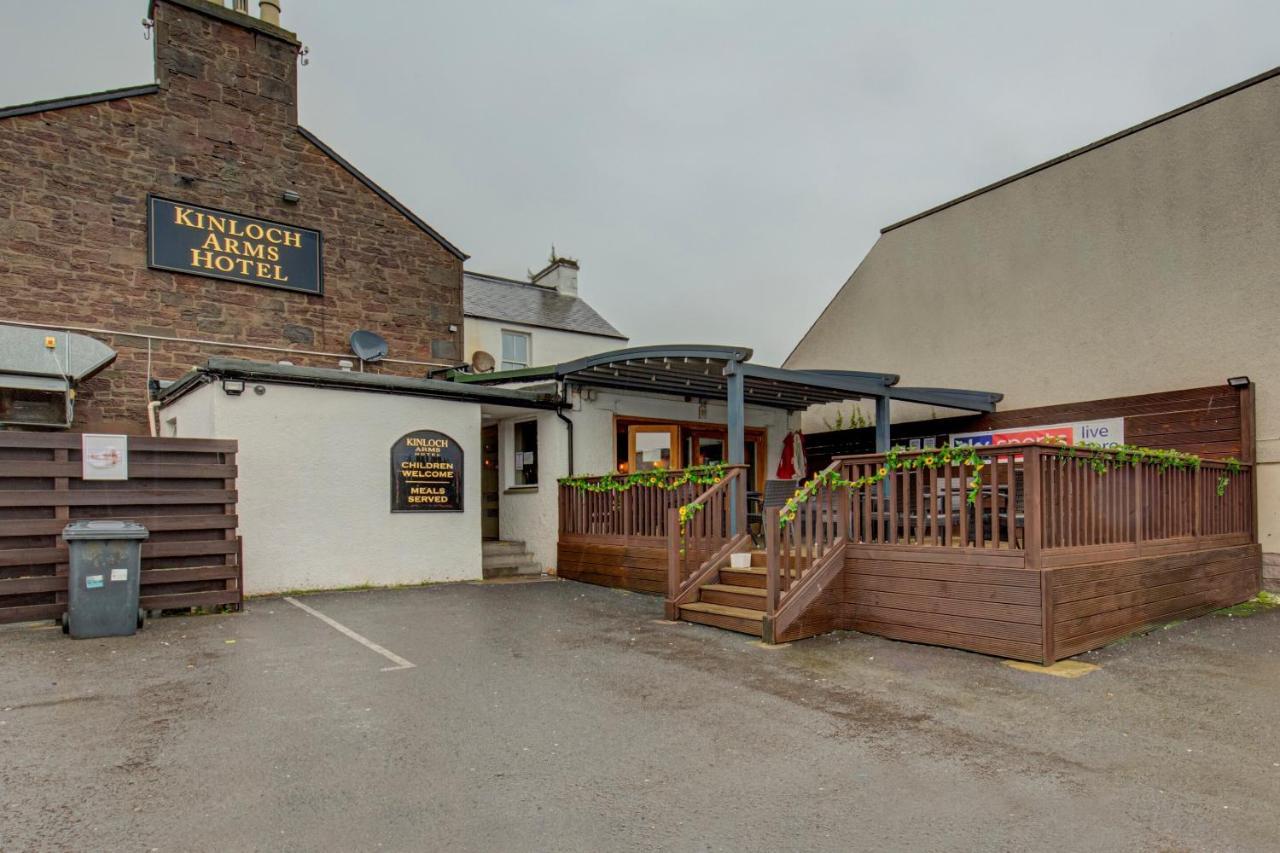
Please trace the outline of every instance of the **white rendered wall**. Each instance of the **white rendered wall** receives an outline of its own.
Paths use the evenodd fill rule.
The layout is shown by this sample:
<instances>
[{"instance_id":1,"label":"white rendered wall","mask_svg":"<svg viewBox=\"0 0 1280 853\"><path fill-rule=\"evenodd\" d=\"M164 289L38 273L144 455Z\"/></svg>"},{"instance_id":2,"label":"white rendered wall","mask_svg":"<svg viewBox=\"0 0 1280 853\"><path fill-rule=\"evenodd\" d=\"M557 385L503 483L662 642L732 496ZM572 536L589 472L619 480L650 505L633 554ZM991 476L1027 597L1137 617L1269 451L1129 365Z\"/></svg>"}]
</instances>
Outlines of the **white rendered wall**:
<instances>
[{"instance_id":1,"label":"white rendered wall","mask_svg":"<svg viewBox=\"0 0 1280 853\"><path fill-rule=\"evenodd\" d=\"M542 567L555 566L558 529L557 479L568 475L566 425L552 412L538 413L539 484L536 489L512 488L513 423L529 418L515 417L499 422L500 514L500 534L503 539L523 541ZM595 401L587 401L575 394L573 410L565 414L574 421L574 474L591 476L615 470L615 415L714 425L726 424L726 404L708 402L705 417L699 417L697 403L656 396L598 391ZM779 460L782 442L793 421L784 410L746 407L746 426L767 429L767 454L766 477L772 477Z\"/></svg>"},{"instance_id":2,"label":"white rendered wall","mask_svg":"<svg viewBox=\"0 0 1280 853\"><path fill-rule=\"evenodd\" d=\"M483 350L494 356L498 370L502 367L501 331L508 330L526 333L531 336L530 366L550 365L573 360L588 355L627 347L628 342L624 339L570 332L476 318L466 317L464 321L464 359L470 361L476 350Z\"/></svg>"},{"instance_id":3,"label":"white rendered wall","mask_svg":"<svg viewBox=\"0 0 1280 853\"><path fill-rule=\"evenodd\" d=\"M386 394L268 384L260 397L249 387L242 396L227 396L216 382L189 393L161 411L161 425L168 436L168 420L176 419L177 436L237 439L240 531L244 539L246 593L257 594L297 589L324 589L366 584L389 585L481 578L480 407L476 404ZM464 512L390 512L390 451L393 443L408 432L424 429L440 431L454 439L464 450Z\"/></svg>"}]
</instances>

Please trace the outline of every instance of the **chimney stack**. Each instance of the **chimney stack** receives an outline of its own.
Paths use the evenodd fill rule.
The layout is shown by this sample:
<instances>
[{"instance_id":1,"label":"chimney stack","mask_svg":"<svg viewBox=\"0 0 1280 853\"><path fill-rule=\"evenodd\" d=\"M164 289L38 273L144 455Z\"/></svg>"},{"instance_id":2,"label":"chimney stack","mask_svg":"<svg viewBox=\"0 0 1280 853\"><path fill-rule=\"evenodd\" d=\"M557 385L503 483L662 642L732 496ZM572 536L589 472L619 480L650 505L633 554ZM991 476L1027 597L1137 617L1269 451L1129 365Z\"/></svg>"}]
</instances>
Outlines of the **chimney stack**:
<instances>
[{"instance_id":1,"label":"chimney stack","mask_svg":"<svg viewBox=\"0 0 1280 853\"><path fill-rule=\"evenodd\" d=\"M532 282L542 286L553 288L562 295L574 297L578 297L578 282L579 262L575 259L556 256L554 250L548 266L532 276Z\"/></svg>"},{"instance_id":2,"label":"chimney stack","mask_svg":"<svg viewBox=\"0 0 1280 853\"><path fill-rule=\"evenodd\" d=\"M264 22L276 26L280 26L280 17L281 9L279 0L259 0L259 17Z\"/></svg>"}]
</instances>

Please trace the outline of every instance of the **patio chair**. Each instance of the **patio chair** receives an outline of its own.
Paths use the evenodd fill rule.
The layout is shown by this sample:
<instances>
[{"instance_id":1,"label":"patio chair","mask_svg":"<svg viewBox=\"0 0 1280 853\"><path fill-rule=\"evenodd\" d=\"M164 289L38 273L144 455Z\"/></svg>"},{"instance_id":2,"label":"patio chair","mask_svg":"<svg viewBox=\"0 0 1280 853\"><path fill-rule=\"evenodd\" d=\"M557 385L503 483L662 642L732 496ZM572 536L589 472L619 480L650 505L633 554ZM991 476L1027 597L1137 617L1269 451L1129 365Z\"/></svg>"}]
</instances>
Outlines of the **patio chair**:
<instances>
[{"instance_id":1,"label":"patio chair","mask_svg":"<svg viewBox=\"0 0 1280 853\"><path fill-rule=\"evenodd\" d=\"M799 486L799 481L795 479L777 480L766 480L764 493L749 492L747 498L747 526L757 547L763 547L764 539L763 523L765 514L768 509L782 507Z\"/></svg>"}]
</instances>

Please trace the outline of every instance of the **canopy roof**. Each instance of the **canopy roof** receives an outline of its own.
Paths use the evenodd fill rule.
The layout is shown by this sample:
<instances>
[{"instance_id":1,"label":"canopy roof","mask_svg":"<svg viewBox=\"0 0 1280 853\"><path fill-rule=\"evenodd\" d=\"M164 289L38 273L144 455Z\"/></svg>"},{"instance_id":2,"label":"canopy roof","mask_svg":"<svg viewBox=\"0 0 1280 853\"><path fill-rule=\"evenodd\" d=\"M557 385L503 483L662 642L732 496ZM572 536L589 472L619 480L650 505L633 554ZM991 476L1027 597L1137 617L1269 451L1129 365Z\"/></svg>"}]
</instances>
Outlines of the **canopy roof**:
<instances>
[{"instance_id":1,"label":"canopy roof","mask_svg":"<svg viewBox=\"0 0 1280 853\"><path fill-rule=\"evenodd\" d=\"M557 379L578 385L710 399L729 399L730 376L741 376L744 403L796 411L818 404L865 398L903 401L971 411L992 412L1002 397L1001 393L945 388L900 387L897 374L846 370L800 370L771 367L750 363L751 348L709 345L664 345L614 350L555 365L481 374L450 371L449 378L462 383L496 384Z\"/></svg>"}]
</instances>

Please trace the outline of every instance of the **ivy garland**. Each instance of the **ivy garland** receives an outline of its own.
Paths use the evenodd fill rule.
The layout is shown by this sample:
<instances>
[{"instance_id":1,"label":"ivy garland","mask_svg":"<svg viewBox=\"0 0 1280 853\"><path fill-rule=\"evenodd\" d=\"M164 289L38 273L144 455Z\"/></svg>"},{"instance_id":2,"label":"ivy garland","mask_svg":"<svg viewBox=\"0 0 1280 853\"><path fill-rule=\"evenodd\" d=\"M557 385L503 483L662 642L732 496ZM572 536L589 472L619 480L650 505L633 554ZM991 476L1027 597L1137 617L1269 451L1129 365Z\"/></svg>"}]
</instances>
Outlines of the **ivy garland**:
<instances>
[{"instance_id":1,"label":"ivy garland","mask_svg":"<svg viewBox=\"0 0 1280 853\"><path fill-rule=\"evenodd\" d=\"M945 446L932 452L901 458L906 448L894 447L885 456L884 463L875 473L853 480L843 477L834 469L824 470L798 488L780 511L780 526L785 527L796 519L801 505L812 499L821 487L858 489L874 485L884 480L891 471L903 470L934 469L946 464L971 466L973 470L965 501L972 506L976 501L982 489L981 472L986 465L981 453L991 455L992 449L984 445L980 451L976 445ZM1093 443L1070 446L1063 442L1057 457L1063 463L1076 456L1077 449L1109 451L1110 458L1103 456L1091 456L1088 461L1093 471L1100 475L1106 474L1112 465L1155 465L1162 471L1173 469L1199 469L1202 459L1195 454L1127 445L1108 447ZM1239 473L1242 464L1232 456L1225 461L1228 469L1219 475L1216 485L1217 496L1222 498L1229 483L1229 473Z\"/></svg>"},{"instance_id":2,"label":"ivy garland","mask_svg":"<svg viewBox=\"0 0 1280 853\"><path fill-rule=\"evenodd\" d=\"M902 446L894 447L885 455L884 464L873 473L853 480L841 476L837 470L829 468L816 475L795 491L780 511L780 526L784 528L796 518L801 505L813 498L821 487L838 488L845 487L857 489L881 483L892 471L926 468L934 469L944 465L970 465L974 472L969 481L966 499L969 504L975 503L980 492L982 483L981 473L986 463L976 447L967 445L941 447L931 452L902 458L902 454L908 452Z\"/></svg>"},{"instance_id":3,"label":"ivy garland","mask_svg":"<svg viewBox=\"0 0 1280 853\"><path fill-rule=\"evenodd\" d=\"M633 472L620 476L612 472L598 477L567 477L557 480L560 485L591 493L611 493L617 495L637 487L655 487L670 492L688 484L710 487L723 481L729 466L724 461L698 466L691 466L680 471L652 470ZM704 509L702 504L694 502L679 507L680 539L680 553L683 554L688 521L695 513Z\"/></svg>"},{"instance_id":4,"label":"ivy garland","mask_svg":"<svg viewBox=\"0 0 1280 853\"><path fill-rule=\"evenodd\" d=\"M727 463L716 463L690 467L678 471L662 470L650 470L633 472L620 476L613 472L597 477L566 477L558 480L560 485L586 492L619 494L636 487L654 487L669 491L673 491L686 484L709 486L717 484L723 479L728 468Z\"/></svg>"},{"instance_id":5,"label":"ivy garland","mask_svg":"<svg viewBox=\"0 0 1280 853\"><path fill-rule=\"evenodd\" d=\"M1199 470L1203 461L1198 455L1174 450L1156 449L1124 444L1108 447L1088 441L1075 446L1068 446L1059 439L1060 447L1058 457L1061 462L1076 457L1076 448L1098 451L1108 451L1110 456L1091 456L1088 461L1091 468L1096 474L1104 475L1114 466L1128 465L1134 467L1143 464L1156 466L1161 472L1172 469ZM1227 469L1218 475L1215 488L1217 497L1223 497L1230 481L1229 475L1241 472L1241 463L1235 457L1227 457L1223 462Z\"/></svg>"}]
</instances>

